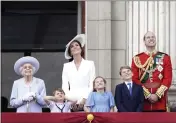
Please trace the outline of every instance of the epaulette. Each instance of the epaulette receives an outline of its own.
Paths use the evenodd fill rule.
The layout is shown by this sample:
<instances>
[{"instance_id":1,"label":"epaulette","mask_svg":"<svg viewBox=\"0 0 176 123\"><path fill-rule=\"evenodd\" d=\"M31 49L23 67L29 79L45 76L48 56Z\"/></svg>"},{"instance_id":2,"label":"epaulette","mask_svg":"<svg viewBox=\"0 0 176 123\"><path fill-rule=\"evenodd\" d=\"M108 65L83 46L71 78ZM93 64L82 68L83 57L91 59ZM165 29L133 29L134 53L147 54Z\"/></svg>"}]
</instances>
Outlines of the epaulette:
<instances>
[{"instance_id":1,"label":"epaulette","mask_svg":"<svg viewBox=\"0 0 176 123\"><path fill-rule=\"evenodd\" d=\"M135 58L135 56L139 56L145 53L143 52L140 53L134 56Z\"/></svg>"},{"instance_id":2,"label":"epaulette","mask_svg":"<svg viewBox=\"0 0 176 123\"><path fill-rule=\"evenodd\" d=\"M166 55L169 55L166 53L158 51L158 53Z\"/></svg>"}]
</instances>

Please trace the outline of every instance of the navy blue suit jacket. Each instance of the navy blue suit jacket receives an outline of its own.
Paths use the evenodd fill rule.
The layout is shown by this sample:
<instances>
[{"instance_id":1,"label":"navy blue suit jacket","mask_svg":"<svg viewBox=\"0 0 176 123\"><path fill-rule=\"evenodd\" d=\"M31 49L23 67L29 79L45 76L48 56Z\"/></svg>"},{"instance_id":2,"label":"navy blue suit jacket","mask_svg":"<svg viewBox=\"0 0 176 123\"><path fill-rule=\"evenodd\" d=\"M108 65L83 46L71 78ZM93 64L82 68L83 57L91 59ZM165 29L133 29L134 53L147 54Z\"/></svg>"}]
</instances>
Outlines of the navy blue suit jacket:
<instances>
[{"instance_id":1,"label":"navy blue suit jacket","mask_svg":"<svg viewBox=\"0 0 176 123\"><path fill-rule=\"evenodd\" d=\"M141 85L138 85L133 82L132 89L132 95L130 95L130 93L128 89L128 88L125 83L118 84L116 87L115 92L115 102L119 113L120 112L142 112L143 110L144 96L143 89Z\"/></svg>"}]
</instances>

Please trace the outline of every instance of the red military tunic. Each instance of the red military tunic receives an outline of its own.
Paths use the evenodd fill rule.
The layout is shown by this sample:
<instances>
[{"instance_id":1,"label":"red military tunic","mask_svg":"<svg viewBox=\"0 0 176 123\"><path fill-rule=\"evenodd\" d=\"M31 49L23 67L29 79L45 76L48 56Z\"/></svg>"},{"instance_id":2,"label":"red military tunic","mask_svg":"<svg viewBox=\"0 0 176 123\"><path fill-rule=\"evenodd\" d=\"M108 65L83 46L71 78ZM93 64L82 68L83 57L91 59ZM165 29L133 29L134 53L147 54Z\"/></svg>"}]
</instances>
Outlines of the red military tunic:
<instances>
[{"instance_id":1,"label":"red military tunic","mask_svg":"<svg viewBox=\"0 0 176 123\"><path fill-rule=\"evenodd\" d=\"M148 53L144 52L135 56L132 61L132 70L133 74L134 74L132 78L133 82L134 82L143 86L145 98L144 105L144 111L162 110L166 110L167 96L167 92L171 84L172 78L172 67L171 63L170 56L164 53L160 52L154 52L153 54L149 55ZM159 98L158 102L154 103L150 103L147 99L150 95L151 94L156 94Z\"/></svg>"}]
</instances>

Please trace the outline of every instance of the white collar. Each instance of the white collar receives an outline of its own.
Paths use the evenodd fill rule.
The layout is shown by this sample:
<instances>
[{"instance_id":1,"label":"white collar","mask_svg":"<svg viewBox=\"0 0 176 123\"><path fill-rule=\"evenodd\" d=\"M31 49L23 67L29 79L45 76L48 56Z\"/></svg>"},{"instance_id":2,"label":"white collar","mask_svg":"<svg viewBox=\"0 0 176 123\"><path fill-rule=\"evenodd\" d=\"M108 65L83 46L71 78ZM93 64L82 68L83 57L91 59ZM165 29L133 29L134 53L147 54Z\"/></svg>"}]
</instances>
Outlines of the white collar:
<instances>
[{"instance_id":1,"label":"white collar","mask_svg":"<svg viewBox=\"0 0 176 123\"><path fill-rule=\"evenodd\" d=\"M57 105L64 105L64 101L63 103L59 102L60 103L56 102Z\"/></svg>"},{"instance_id":2,"label":"white collar","mask_svg":"<svg viewBox=\"0 0 176 123\"><path fill-rule=\"evenodd\" d=\"M85 61L84 57L83 59L82 57L81 63ZM76 64L75 63L74 60L73 58L72 63Z\"/></svg>"},{"instance_id":3,"label":"white collar","mask_svg":"<svg viewBox=\"0 0 176 123\"><path fill-rule=\"evenodd\" d=\"M125 83L127 86L129 82L130 83L132 84L130 85L133 85L132 81L127 82L126 80Z\"/></svg>"}]
</instances>

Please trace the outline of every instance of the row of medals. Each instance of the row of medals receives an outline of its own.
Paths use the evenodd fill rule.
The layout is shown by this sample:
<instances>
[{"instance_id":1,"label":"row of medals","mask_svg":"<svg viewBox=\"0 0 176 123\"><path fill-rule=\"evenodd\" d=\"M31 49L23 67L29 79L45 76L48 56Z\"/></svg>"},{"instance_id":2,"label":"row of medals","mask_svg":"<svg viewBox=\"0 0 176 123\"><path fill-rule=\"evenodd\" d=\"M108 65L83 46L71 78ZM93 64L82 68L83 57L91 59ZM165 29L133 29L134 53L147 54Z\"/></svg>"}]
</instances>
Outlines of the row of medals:
<instances>
[{"instance_id":1,"label":"row of medals","mask_svg":"<svg viewBox=\"0 0 176 123\"><path fill-rule=\"evenodd\" d=\"M161 73L160 74L159 73L158 77L160 80L163 78L163 74L162 76L161 72L163 71L163 66L162 68L163 62L163 58L157 58L156 61L157 66L153 69L147 70L147 71L149 74L150 79L152 82L152 73L156 70L157 70ZM154 65L152 64L151 64L152 66ZM154 61L153 62L154 64Z\"/></svg>"}]
</instances>

